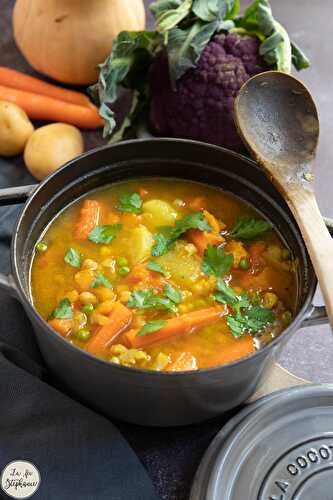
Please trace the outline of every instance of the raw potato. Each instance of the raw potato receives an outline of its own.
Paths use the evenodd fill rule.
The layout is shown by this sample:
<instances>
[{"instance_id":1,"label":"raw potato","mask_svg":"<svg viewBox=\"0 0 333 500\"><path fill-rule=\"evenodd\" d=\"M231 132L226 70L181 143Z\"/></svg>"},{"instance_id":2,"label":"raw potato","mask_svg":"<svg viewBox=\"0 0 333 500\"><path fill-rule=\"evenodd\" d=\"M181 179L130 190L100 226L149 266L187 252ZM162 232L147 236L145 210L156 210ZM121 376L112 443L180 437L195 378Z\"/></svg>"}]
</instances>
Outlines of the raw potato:
<instances>
[{"instance_id":1,"label":"raw potato","mask_svg":"<svg viewBox=\"0 0 333 500\"><path fill-rule=\"evenodd\" d=\"M84 149L84 145L82 136L79 130L74 126L62 123L49 124L38 129L32 134L27 143L24 154L24 160L27 167L33 176L39 180L43 179L56 170L65 163L71 160L82 153Z\"/></svg>"},{"instance_id":2,"label":"raw potato","mask_svg":"<svg viewBox=\"0 0 333 500\"><path fill-rule=\"evenodd\" d=\"M34 130L33 126L25 112L15 104L5 101L0 101L0 156L14 156L21 153L24 149L26 142L32 134Z\"/></svg>"},{"instance_id":3,"label":"raw potato","mask_svg":"<svg viewBox=\"0 0 333 500\"><path fill-rule=\"evenodd\" d=\"M157 200L151 200L143 203L142 209L144 214L151 214L152 218L155 227L166 225L173 225L178 215L174 208L168 203L164 201L156 199Z\"/></svg>"},{"instance_id":4,"label":"raw potato","mask_svg":"<svg viewBox=\"0 0 333 500\"><path fill-rule=\"evenodd\" d=\"M154 242L153 237L150 231L143 225L139 225L139 226L132 230L129 242L129 254L132 265L133 265L141 261L150 255L152 246Z\"/></svg>"}]
</instances>

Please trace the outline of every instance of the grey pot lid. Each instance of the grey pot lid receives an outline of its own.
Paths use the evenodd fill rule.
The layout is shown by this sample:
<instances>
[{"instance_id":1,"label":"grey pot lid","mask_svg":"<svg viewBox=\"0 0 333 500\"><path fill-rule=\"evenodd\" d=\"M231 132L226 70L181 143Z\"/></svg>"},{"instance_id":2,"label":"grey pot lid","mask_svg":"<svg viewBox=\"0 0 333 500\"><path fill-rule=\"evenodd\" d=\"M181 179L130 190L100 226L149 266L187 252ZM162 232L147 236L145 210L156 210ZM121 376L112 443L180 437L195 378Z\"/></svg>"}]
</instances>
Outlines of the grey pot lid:
<instances>
[{"instance_id":1,"label":"grey pot lid","mask_svg":"<svg viewBox=\"0 0 333 500\"><path fill-rule=\"evenodd\" d=\"M333 385L310 385L303 387L296 387L274 393L247 407L237 415L223 428L210 445L196 474L189 500L333 500Z\"/></svg>"}]
</instances>

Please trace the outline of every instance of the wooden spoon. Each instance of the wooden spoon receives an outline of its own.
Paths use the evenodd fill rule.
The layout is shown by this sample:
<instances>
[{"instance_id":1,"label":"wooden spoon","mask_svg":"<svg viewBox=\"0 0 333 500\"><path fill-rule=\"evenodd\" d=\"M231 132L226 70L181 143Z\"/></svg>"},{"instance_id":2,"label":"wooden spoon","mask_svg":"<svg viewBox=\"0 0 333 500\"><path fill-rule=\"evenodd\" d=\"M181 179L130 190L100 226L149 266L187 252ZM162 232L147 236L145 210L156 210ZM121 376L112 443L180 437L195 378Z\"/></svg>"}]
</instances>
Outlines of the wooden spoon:
<instances>
[{"instance_id":1,"label":"wooden spoon","mask_svg":"<svg viewBox=\"0 0 333 500\"><path fill-rule=\"evenodd\" d=\"M321 216L314 192L314 177L312 171L319 135L319 123L317 109L309 92L302 83L290 75L275 71L257 74L243 85L235 102L235 121L242 139L256 161L263 167L270 178L284 196L298 224L318 278L325 302L330 323L333 329L333 242Z\"/></svg>"}]
</instances>

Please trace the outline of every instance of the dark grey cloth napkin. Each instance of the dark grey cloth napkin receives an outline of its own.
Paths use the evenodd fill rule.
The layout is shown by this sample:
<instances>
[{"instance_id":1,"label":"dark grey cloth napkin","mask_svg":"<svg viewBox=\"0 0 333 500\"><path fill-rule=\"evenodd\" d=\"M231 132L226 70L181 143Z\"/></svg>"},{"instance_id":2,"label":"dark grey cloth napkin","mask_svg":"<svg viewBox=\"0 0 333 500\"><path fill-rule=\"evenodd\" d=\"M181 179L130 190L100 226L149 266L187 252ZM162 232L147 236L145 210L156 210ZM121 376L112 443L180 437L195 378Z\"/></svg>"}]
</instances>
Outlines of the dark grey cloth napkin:
<instances>
[{"instance_id":1,"label":"dark grey cloth napkin","mask_svg":"<svg viewBox=\"0 0 333 500\"><path fill-rule=\"evenodd\" d=\"M38 500L157 500L152 483L143 466L125 439L111 422L80 404L47 383L47 374L34 338L31 326L19 302L0 291L0 472L10 461L25 460L32 462L40 470L41 482L39 488L32 498ZM0 272L8 272L9 264L8 252L11 235L20 207L1 207L0 212ZM0 498L8 498L0 489Z\"/></svg>"}]
</instances>

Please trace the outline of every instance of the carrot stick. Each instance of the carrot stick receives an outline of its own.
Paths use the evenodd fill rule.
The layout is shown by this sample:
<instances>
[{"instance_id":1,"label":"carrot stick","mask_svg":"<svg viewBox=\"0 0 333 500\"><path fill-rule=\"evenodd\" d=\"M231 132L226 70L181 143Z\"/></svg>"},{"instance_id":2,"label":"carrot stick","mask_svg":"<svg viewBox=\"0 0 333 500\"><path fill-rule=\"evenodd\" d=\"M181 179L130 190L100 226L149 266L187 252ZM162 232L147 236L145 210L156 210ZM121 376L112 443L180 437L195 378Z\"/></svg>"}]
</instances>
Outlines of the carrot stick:
<instances>
[{"instance_id":1,"label":"carrot stick","mask_svg":"<svg viewBox=\"0 0 333 500\"><path fill-rule=\"evenodd\" d=\"M234 344L226 348L209 359L209 366L214 366L222 364L229 363L241 358L249 355L255 352L255 348L254 343L252 338L248 336L244 336L236 340Z\"/></svg>"},{"instance_id":2,"label":"carrot stick","mask_svg":"<svg viewBox=\"0 0 333 500\"><path fill-rule=\"evenodd\" d=\"M173 371L171 372L180 371L186 371L193 370L197 369L197 364L195 356L190 353L186 352L182 352L173 363L169 365L166 369L166 371Z\"/></svg>"},{"instance_id":3,"label":"carrot stick","mask_svg":"<svg viewBox=\"0 0 333 500\"><path fill-rule=\"evenodd\" d=\"M54 85L50 84L39 79L15 70L10 68L0 67L0 85L4 86L51 97L68 103L91 107L92 104L88 97L82 93L76 91L70 90Z\"/></svg>"},{"instance_id":4,"label":"carrot stick","mask_svg":"<svg viewBox=\"0 0 333 500\"><path fill-rule=\"evenodd\" d=\"M93 107L80 106L72 104L46 96L7 87L0 86L0 100L8 101L16 104L24 110L31 119L43 120L50 121L63 122L75 125L81 128L97 128L103 126L103 121L99 115L97 109Z\"/></svg>"},{"instance_id":5,"label":"carrot stick","mask_svg":"<svg viewBox=\"0 0 333 500\"><path fill-rule=\"evenodd\" d=\"M221 317L227 313L226 308L214 307L209 308L196 311L173 318L167 321L167 324L159 330L155 332L141 336L138 335L139 331L138 329L133 329L125 333L123 337L124 341L129 347L138 348L147 346L157 342L166 340L171 337L177 335L183 335L191 332L201 327L217 322Z\"/></svg>"},{"instance_id":6,"label":"carrot stick","mask_svg":"<svg viewBox=\"0 0 333 500\"><path fill-rule=\"evenodd\" d=\"M186 239L195 245L198 251L199 255L203 256L205 251L209 244L213 245L217 245L223 242L224 238L220 235L216 233L197 230L198 229L191 229L186 232Z\"/></svg>"},{"instance_id":7,"label":"carrot stick","mask_svg":"<svg viewBox=\"0 0 333 500\"><path fill-rule=\"evenodd\" d=\"M103 355L112 342L128 327L132 319L132 312L120 302L115 302L114 307L109 315L110 323L100 327L93 337L86 343L86 350L90 353L96 355Z\"/></svg>"},{"instance_id":8,"label":"carrot stick","mask_svg":"<svg viewBox=\"0 0 333 500\"><path fill-rule=\"evenodd\" d=\"M65 337L67 334L71 329L73 325L73 320L69 319L60 319L54 318L56 319L49 320L48 322L51 327L58 333L62 336Z\"/></svg>"},{"instance_id":9,"label":"carrot stick","mask_svg":"<svg viewBox=\"0 0 333 500\"><path fill-rule=\"evenodd\" d=\"M80 211L79 219L77 223L75 228L74 237L78 240L85 240L88 236L91 231L97 226L99 222L100 210L101 209L100 205L97 201L93 200L85 200Z\"/></svg>"}]
</instances>

